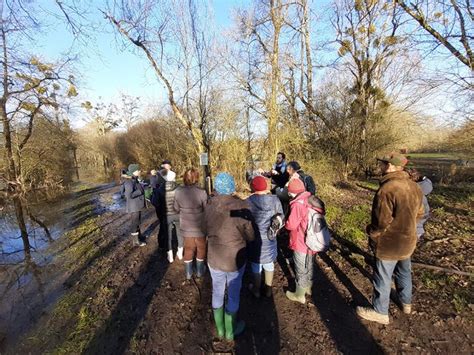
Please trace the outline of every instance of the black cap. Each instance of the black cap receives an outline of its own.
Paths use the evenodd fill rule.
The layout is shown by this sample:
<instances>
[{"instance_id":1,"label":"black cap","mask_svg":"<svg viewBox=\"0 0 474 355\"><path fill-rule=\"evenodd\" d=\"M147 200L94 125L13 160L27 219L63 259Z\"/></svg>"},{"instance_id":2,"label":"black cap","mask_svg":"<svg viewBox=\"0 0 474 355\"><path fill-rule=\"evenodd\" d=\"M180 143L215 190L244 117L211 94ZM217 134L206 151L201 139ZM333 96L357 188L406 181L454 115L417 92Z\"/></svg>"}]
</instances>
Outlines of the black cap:
<instances>
[{"instance_id":1,"label":"black cap","mask_svg":"<svg viewBox=\"0 0 474 355\"><path fill-rule=\"evenodd\" d=\"M167 164L171 165L171 161L167 159L163 161L162 164L162 165Z\"/></svg>"}]
</instances>

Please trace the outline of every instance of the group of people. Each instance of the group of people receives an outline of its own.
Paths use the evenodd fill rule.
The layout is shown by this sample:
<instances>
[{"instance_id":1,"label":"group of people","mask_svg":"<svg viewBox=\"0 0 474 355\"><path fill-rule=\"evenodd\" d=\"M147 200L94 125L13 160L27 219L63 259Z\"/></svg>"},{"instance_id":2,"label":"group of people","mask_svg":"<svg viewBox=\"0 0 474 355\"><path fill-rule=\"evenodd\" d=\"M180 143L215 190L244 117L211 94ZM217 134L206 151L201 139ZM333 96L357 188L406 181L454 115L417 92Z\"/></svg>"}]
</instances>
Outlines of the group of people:
<instances>
[{"instance_id":1,"label":"group of people","mask_svg":"<svg viewBox=\"0 0 474 355\"><path fill-rule=\"evenodd\" d=\"M271 297L275 261L277 257L277 237L282 233L289 233L289 248L293 252L296 286L295 292L286 291L286 295L289 300L305 304L307 295L312 294L314 253L307 245L308 211L313 209L324 215L324 204L316 196L316 186L313 179L303 171L296 161L286 162L284 153L279 152L275 164L269 172L259 171L247 176L252 194L244 200L237 196L234 178L226 172L218 173L214 179L214 189L210 196L199 185L199 171L194 168L187 169L182 176L183 184L178 186L169 161L164 161L159 171L151 171L150 185L152 189L151 200L160 219L160 229L166 231L166 242L158 241L166 246L168 262L174 262L173 235L175 231L178 243L176 257L184 260L186 280L195 276L202 277L209 270L212 281L212 305L217 336L231 340L245 329L245 323L237 318L243 274L248 263L252 276L252 283L248 286L255 298ZM410 258L415 248L417 238L417 221L426 213L422 203L423 192L404 170L407 160L402 154L393 153L378 159L383 174L378 192L374 198L371 223L367 228L370 244L375 253L373 308L357 307L357 313L363 318L388 325L388 308L392 276L395 276L396 290L404 313L411 313L411 269ZM140 211L145 208L145 190L139 179L141 172L138 165L131 163L124 177L122 191L126 199L127 212L131 214L133 240L135 244L143 246L145 242L140 231Z\"/></svg>"}]
</instances>

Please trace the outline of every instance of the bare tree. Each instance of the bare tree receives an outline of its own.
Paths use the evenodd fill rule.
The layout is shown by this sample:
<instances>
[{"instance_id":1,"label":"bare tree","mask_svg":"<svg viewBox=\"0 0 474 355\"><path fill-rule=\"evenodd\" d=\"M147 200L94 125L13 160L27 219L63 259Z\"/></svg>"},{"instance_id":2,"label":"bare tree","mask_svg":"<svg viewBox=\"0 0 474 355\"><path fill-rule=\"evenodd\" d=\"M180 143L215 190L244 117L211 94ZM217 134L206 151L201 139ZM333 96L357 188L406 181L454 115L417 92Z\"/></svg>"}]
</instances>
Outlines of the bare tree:
<instances>
[{"instance_id":1,"label":"bare tree","mask_svg":"<svg viewBox=\"0 0 474 355\"><path fill-rule=\"evenodd\" d=\"M281 0L271 0L267 2L259 2L254 8L247 11L241 11L239 15L239 47L233 50L238 54L229 60L229 64L241 90L249 96L249 104L253 111L264 118L267 127L266 148L264 157L268 160L276 154L280 145L278 129L281 118L281 105L282 101L281 80L282 65L281 60L282 55L281 44L283 33L285 28L289 4Z\"/></svg>"},{"instance_id":2,"label":"bare tree","mask_svg":"<svg viewBox=\"0 0 474 355\"><path fill-rule=\"evenodd\" d=\"M20 1L3 1L0 9L1 13L0 32L1 52L0 56L1 70L1 78L0 117L2 122L7 166L3 179L7 182L8 190L12 197L16 216L24 247L25 255L29 257L31 249L24 217L25 209L21 196L24 192L24 181L22 171L21 159L22 153L32 135L36 119L41 115L45 115L48 107L56 105L53 94L56 90L56 84L63 82L68 83L70 95L77 95L73 83L73 78L65 73L69 59L66 58L63 62L52 64L43 62L39 59L23 50L22 45L31 40L31 34L40 25L33 15L34 11L27 4Z\"/></svg>"},{"instance_id":3,"label":"bare tree","mask_svg":"<svg viewBox=\"0 0 474 355\"><path fill-rule=\"evenodd\" d=\"M121 119L121 124L128 130L136 123L137 123L140 118L140 101L141 101L140 97L134 97L125 93L121 93L120 98L121 104L118 113Z\"/></svg>"},{"instance_id":4,"label":"bare tree","mask_svg":"<svg viewBox=\"0 0 474 355\"><path fill-rule=\"evenodd\" d=\"M408 4L402 0L395 0L395 3L399 5L407 14L413 18L432 40L436 46L440 45L447 49L453 56L472 71L474 70L474 56L472 48L474 38L473 27L474 20L473 9L470 0L443 0L413 1Z\"/></svg>"},{"instance_id":5,"label":"bare tree","mask_svg":"<svg viewBox=\"0 0 474 355\"><path fill-rule=\"evenodd\" d=\"M117 107L113 104L105 104L100 102L94 105L88 100L81 105L83 109L85 109L88 115L88 124L94 133L94 137L89 137L93 147L90 149L100 156L100 159L104 174L106 177L109 175L111 166L111 158L107 149L103 149L107 135L115 128L119 126L120 120L120 116L117 112Z\"/></svg>"},{"instance_id":6,"label":"bare tree","mask_svg":"<svg viewBox=\"0 0 474 355\"><path fill-rule=\"evenodd\" d=\"M403 53L405 38L399 34L400 16L390 4L379 1L355 1L341 0L334 2L334 12L332 23L336 33L336 43L340 45L338 53L342 61L340 68L348 71L347 82L348 88L346 95L351 98L350 113L341 112L342 117L354 122L349 124L352 128L351 134L356 140L352 139L351 149L358 154L350 162L348 157L344 158L346 164L359 162L359 169L363 169L367 161L374 152L374 147L370 146L368 138L375 124L380 121L390 103L390 99L386 96L386 88L383 84L384 75L395 59ZM345 134L339 135L337 126L333 126L333 110L322 110L320 105L310 103L310 97L300 91L300 98L306 108L310 112L340 139L348 140ZM330 117L325 116L329 111Z\"/></svg>"},{"instance_id":7,"label":"bare tree","mask_svg":"<svg viewBox=\"0 0 474 355\"><path fill-rule=\"evenodd\" d=\"M210 152L211 148L208 136L209 128L208 121L212 115L212 108L215 104L214 100L218 97L210 84L217 65L212 59L213 51L213 39L209 19L204 18L205 11L198 9L198 3L191 0L185 6L180 2L171 2L167 3L154 1L136 2L117 2L113 7L103 11L104 15L127 42L140 50L146 56L159 80L165 87L172 112L181 124L188 129L196 148L197 153L205 151ZM172 12L177 16L169 16Z\"/></svg>"}]
</instances>

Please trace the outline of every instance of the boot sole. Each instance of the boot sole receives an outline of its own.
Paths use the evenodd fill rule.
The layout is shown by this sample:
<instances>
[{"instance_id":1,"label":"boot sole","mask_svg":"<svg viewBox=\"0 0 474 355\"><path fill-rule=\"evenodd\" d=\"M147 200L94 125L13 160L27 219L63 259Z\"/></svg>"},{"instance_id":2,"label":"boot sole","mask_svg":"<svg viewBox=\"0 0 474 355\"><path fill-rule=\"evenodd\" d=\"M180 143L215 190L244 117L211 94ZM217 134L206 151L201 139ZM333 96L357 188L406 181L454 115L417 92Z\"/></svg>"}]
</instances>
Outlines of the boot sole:
<instances>
[{"instance_id":1,"label":"boot sole","mask_svg":"<svg viewBox=\"0 0 474 355\"><path fill-rule=\"evenodd\" d=\"M383 320L375 319L368 317L363 314L360 313L356 311L357 315L361 318L365 320L375 322L384 325L388 325L390 323L389 320Z\"/></svg>"},{"instance_id":2,"label":"boot sole","mask_svg":"<svg viewBox=\"0 0 474 355\"><path fill-rule=\"evenodd\" d=\"M299 302L297 303L305 304L306 302L306 298L297 298L292 296L288 296L288 291L286 294L287 299L291 300L289 301Z\"/></svg>"}]
</instances>

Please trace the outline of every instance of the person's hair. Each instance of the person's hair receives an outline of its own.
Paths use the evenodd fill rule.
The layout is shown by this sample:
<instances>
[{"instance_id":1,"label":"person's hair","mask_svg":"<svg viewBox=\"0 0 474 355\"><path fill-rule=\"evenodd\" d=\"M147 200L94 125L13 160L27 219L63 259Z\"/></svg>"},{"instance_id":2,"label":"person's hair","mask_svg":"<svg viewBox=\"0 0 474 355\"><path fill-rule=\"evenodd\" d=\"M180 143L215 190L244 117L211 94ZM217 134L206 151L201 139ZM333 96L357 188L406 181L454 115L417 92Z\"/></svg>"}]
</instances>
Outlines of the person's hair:
<instances>
[{"instance_id":1,"label":"person's hair","mask_svg":"<svg viewBox=\"0 0 474 355\"><path fill-rule=\"evenodd\" d=\"M408 174L409 174L411 180L415 182L419 182L419 181L423 180L423 176L422 175L417 169L413 168L412 168L405 169Z\"/></svg>"},{"instance_id":2,"label":"person's hair","mask_svg":"<svg viewBox=\"0 0 474 355\"><path fill-rule=\"evenodd\" d=\"M127 174L127 170L125 169L121 169L121 174L123 175Z\"/></svg>"},{"instance_id":3,"label":"person's hair","mask_svg":"<svg viewBox=\"0 0 474 355\"><path fill-rule=\"evenodd\" d=\"M160 175L164 178L167 176L168 170L163 168L164 169L162 169L159 171Z\"/></svg>"},{"instance_id":4,"label":"person's hair","mask_svg":"<svg viewBox=\"0 0 474 355\"><path fill-rule=\"evenodd\" d=\"M291 161L286 165L292 168L293 170L297 171L301 169L301 167L298 162L294 161Z\"/></svg>"},{"instance_id":5,"label":"person's hair","mask_svg":"<svg viewBox=\"0 0 474 355\"><path fill-rule=\"evenodd\" d=\"M278 151L277 156L280 155L281 155L284 160L286 157L285 153L281 152L279 152Z\"/></svg>"},{"instance_id":6,"label":"person's hair","mask_svg":"<svg viewBox=\"0 0 474 355\"><path fill-rule=\"evenodd\" d=\"M199 172L197 169L193 168L188 168L183 175L183 179L184 185L188 185L187 186L196 184L199 180Z\"/></svg>"}]
</instances>

